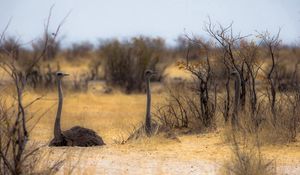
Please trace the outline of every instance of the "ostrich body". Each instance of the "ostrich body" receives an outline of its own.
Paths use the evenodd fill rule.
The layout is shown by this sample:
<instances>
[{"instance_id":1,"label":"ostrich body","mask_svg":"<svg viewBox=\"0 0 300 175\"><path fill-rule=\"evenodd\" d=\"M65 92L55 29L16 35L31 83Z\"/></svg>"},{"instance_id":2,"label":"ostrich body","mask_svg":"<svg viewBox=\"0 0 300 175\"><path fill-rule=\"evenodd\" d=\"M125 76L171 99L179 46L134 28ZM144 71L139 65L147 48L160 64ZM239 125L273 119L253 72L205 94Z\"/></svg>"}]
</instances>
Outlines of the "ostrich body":
<instances>
[{"instance_id":1,"label":"ostrich body","mask_svg":"<svg viewBox=\"0 0 300 175\"><path fill-rule=\"evenodd\" d=\"M235 90L234 105L232 121L232 125L235 126L238 124L238 114L240 103L240 95L241 83L241 79L238 71L234 71L230 74L235 78Z\"/></svg>"},{"instance_id":2,"label":"ostrich body","mask_svg":"<svg viewBox=\"0 0 300 175\"><path fill-rule=\"evenodd\" d=\"M90 129L84 128L79 126L75 126L70 129L65 131L61 131L61 117L63 101L62 85L61 87L63 77L69 75L61 72L57 72L56 75L57 82L58 88L58 95L59 99L57 113L54 126L54 137L51 141L49 145L50 146L79 146L83 147L94 146L98 146L105 145L101 137L96 134L96 132Z\"/></svg>"},{"instance_id":3,"label":"ostrich body","mask_svg":"<svg viewBox=\"0 0 300 175\"><path fill-rule=\"evenodd\" d=\"M145 73L146 87L147 99L146 110L145 127L146 134L149 136L152 134L152 127L151 110L151 93L150 84L150 80L153 75L155 75L155 73L154 72L150 70L146 70Z\"/></svg>"}]
</instances>

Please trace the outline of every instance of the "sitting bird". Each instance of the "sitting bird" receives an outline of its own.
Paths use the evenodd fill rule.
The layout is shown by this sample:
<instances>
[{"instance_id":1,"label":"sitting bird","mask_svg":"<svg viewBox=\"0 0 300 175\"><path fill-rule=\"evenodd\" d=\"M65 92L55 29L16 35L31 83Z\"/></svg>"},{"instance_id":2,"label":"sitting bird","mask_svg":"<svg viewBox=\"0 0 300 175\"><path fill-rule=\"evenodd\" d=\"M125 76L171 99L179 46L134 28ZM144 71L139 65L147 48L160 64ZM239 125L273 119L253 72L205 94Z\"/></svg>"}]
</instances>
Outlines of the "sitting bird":
<instances>
[{"instance_id":1,"label":"sitting bird","mask_svg":"<svg viewBox=\"0 0 300 175\"><path fill-rule=\"evenodd\" d=\"M65 131L61 131L61 123L60 125L62 109L63 102L62 81L63 77L68 76L68 74L62 72L58 72L54 75L56 75L57 84L58 88L58 97L59 99L57 113L54 126L54 137L51 141L49 145L50 146L78 146L82 147L97 146L105 145L105 144L100 136L98 136L96 132L90 129L78 126L75 126L70 129Z\"/></svg>"}]
</instances>

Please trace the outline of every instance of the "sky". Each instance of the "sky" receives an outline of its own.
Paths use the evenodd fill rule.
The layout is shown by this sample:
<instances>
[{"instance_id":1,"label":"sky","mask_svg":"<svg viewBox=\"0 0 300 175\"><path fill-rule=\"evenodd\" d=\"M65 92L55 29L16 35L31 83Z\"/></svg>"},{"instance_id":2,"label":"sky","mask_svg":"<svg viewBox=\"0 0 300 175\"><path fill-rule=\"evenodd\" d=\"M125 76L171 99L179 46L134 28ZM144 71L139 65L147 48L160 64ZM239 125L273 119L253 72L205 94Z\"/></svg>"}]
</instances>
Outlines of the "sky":
<instances>
[{"instance_id":1,"label":"sky","mask_svg":"<svg viewBox=\"0 0 300 175\"><path fill-rule=\"evenodd\" d=\"M63 42L67 44L72 42L87 41L96 42L100 39L117 38L121 39L139 35L155 37L159 36L165 38L168 44L174 44L177 36L184 34L194 35L207 36L203 28L209 17L214 23L219 23L223 25L227 25L233 22L233 29L235 33L240 33L243 35L256 34L256 31L263 31L267 30L274 35L281 27L281 38L285 44L292 44L300 42L300 0L0 0L0 31L2 31L11 18L11 22L6 34L16 36L24 42L35 39L43 33L44 24L48 15L50 7L54 5L50 28L52 32L67 14L71 11L64 24L61 29L60 36L64 38Z\"/></svg>"}]
</instances>

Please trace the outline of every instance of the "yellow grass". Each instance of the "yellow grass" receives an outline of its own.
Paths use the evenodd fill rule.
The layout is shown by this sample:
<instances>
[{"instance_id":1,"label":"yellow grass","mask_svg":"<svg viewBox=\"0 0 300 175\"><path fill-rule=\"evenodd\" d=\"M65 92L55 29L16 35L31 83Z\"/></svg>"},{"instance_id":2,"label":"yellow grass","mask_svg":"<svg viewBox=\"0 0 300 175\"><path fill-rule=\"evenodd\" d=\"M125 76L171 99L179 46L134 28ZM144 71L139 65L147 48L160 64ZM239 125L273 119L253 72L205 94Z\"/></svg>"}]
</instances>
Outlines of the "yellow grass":
<instances>
[{"instance_id":1,"label":"yellow grass","mask_svg":"<svg viewBox=\"0 0 300 175\"><path fill-rule=\"evenodd\" d=\"M122 172L124 174L152 174L147 171L151 167L156 174L163 174L172 172L176 174L173 170L168 169L169 163L174 165L177 161L182 163L182 167L177 167L179 172L184 173L190 172L190 169L184 169L186 165L199 166L197 172L206 167L207 172L211 171L210 162L216 170L225 160L229 159L231 154L230 147L224 140L222 130L211 133L195 135L179 136L180 142L166 139L158 136L150 139L144 139L131 142L124 145L115 144L114 140L126 138L133 125L137 125L144 120L145 112L145 94L139 94L127 95L122 93L108 94L78 93L72 93L66 92L65 97L62 117L62 128L67 129L75 125L79 125L93 129L102 136L107 145L103 147L87 148L44 148L45 153L51 153L51 160L67 159L61 174L68 174L73 165L75 168L73 173L78 174L119 174ZM56 107L56 93L52 92L47 94L42 100L33 105L29 110L36 113L37 116L42 113L53 105L55 105L39 122L31 133L31 140L46 144L52 138ZM297 142L281 146L269 146L263 147L263 152L270 159L276 159L277 165L296 164L300 165L300 143ZM153 94L153 103L158 103L165 99L163 94ZM26 100L37 98L40 94L28 93L25 97ZM196 161L207 161L209 165L198 163ZM142 168L136 167L131 166L139 166Z\"/></svg>"},{"instance_id":2,"label":"yellow grass","mask_svg":"<svg viewBox=\"0 0 300 175\"><path fill-rule=\"evenodd\" d=\"M62 129L67 129L73 126L78 125L90 128L94 130L100 134L106 142L111 143L115 137L117 137L122 134L126 134L134 126L143 121L145 114L145 106L146 102L145 95L141 94L135 95L127 95L118 93L109 95L105 94L79 93L65 93L62 116ZM49 93L40 101L31 106L29 110L33 112L37 111L41 114L46 110L52 107L50 111L45 114L35 128L31 133L32 139L42 141L48 141L52 136L53 125L55 119L57 98L56 93ZM34 94L29 94L26 99L35 99L40 95ZM160 94L152 96L157 100L155 101L161 100Z\"/></svg>"}]
</instances>

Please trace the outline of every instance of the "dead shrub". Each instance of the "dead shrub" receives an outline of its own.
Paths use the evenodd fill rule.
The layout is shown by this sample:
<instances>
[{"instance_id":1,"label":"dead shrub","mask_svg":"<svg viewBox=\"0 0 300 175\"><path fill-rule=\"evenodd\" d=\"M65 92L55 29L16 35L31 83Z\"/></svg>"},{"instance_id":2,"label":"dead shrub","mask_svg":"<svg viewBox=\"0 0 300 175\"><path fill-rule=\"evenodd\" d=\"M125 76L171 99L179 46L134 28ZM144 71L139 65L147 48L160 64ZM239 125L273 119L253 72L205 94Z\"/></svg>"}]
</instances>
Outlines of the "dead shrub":
<instances>
[{"instance_id":1,"label":"dead shrub","mask_svg":"<svg viewBox=\"0 0 300 175\"><path fill-rule=\"evenodd\" d=\"M213 106L211 102L207 102L212 105L210 105L210 111L211 115L205 115L201 112L200 101L199 96L190 90L190 88L184 86L180 86L182 87L170 88L169 87L168 96L166 99L164 104L161 104L157 106L155 111L154 116L159 119L162 124L168 127L173 129L178 128L180 129L187 128L191 129L193 131L205 131L213 129L216 127L215 122L215 118Z\"/></svg>"},{"instance_id":2,"label":"dead shrub","mask_svg":"<svg viewBox=\"0 0 300 175\"><path fill-rule=\"evenodd\" d=\"M34 69L42 58L48 58L49 48L52 43L55 42L55 38L62 23L59 26L51 39L48 33L48 29L52 10L52 6L45 26L45 37L42 44L43 47L38 46L40 53L36 56L30 57L28 64L21 65L21 62L16 62L18 54L6 47L2 47L3 50L0 53L1 60L0 64L1 70L7 74L11 81L7 82L6 83L9 94L2 89L0 99L0 174L6 175L33 174L40 172L35 172L35 168L39 160L37 157L40 146L29 141L29 134L35 125L45 113L40 116L37 120L33 120L34 114L29 112L28 109L33 103L37 102L40 98L38 98L24 105L24 92L27 88L28 76ZM59 161L52 166L46 167L47 170L55 170L62 164ZM9 25L9 23L2 33L0 39L0 47L2 46L2 42L5 37L5 32ZM10 102L5 101L9 96ZM50 174L53 171L49 171Z\"/></svg>"},{"instance_id":3,"label":"dead shrub","mask_svg":"<svg viewBox=\"0 0 300 175\"><path fill-rule=\"evenodd\" d=\"M265 139L263 140L268 143L283 143L292 142L296 141L297 134L299 131L300 127L299 106L299 102L297 102L296 98L292 96L282 96L278 102L276 104L276 121L274 121L274 117L272 117L272 112L268 110L265 114L266 118L261 127L261 137Z\"/></svg>"},{"instance_id":4,"label":"dead shrub","mask_svg":"<svg viewBox=\"0 0 300 175\"><path fill-rule=\"evenodd\" d=\"M261 147L258 141L258 139L256 143L257 144L250 144L245 142L243 143L239 143L234 133L233 132L231 136L232 150L232 157L224 163L224 168L220 170L222 171L221 174L232 175L271 175L276 174L276 167L273 161L271 160L267 160L263 155L261 152ZM243 138L242 140L247 140L247 138Z\"/></svg>"},{"instance_id":5,"label":"dead shrub","mask_svg":"<svg viewBox=\"0 0 300 175\"><path fill-rule=\"evenodd\" d=\"M54 174L61 166L63 162L62 160L56 161L50 165L46 167L38 167L38 162L44 158L41 155L42 151L41 150L44 146L35 142L28 141L28 134L32 129L41 116L33 119L35 117L30 115L26 109L32 104L39 100L39 99L34 100L24 107L20 101L16 101L8 102L8 96L3 94L1 94L0 107L0 175L21 174ZM26 120L24 125L23 119ZM20 112L24 110L24 113Z\"/></svg>"},{"instance_id":6,"label":"dead shrub","mask_svg":"<svg viewBox=\"0 0 300 175\"><path fill-rule=\"evenodd\" d=\"M295 96L280 94L280 96L278 95L279 100L276 103L275 108L275 112L276 118L273 117L274 113L269 106L270 105L268 100L259 99L259 103L254 113L252 112L251 105L246 104L246 108L238 113L239 121L237 130L231 131L233 130L228 125L225 130L225 140L227 141L231 139L227 138L226 139L226 135L232 135L232 131L238 137L241 136L247 137L248 140L254 140L257 134L261 139L263 144L280 144L285 143L292 142L296 141L297 134L299 133L300 128L299 107L299 102L297 102L297 98Z\"/></svg>"}]
</instances>

